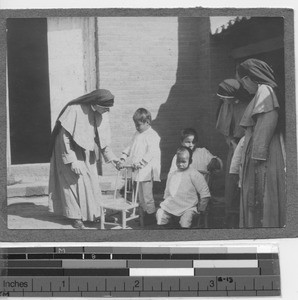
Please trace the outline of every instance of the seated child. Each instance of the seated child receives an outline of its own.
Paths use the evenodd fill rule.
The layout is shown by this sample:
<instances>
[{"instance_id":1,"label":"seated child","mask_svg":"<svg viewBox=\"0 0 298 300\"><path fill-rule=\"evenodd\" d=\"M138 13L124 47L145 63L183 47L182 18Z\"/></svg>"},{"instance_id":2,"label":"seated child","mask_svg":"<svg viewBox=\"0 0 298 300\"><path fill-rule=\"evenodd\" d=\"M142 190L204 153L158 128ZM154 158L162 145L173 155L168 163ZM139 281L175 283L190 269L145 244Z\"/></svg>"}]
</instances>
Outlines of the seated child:
<instances>
[{"instance_id":1,"label":"seated child","mask_svg":"<svg viewBox=\"0 0 298 300\"><path fill-rule=\"evenodd\" d=\"M148 225L151 223L155 222L155 215L156 209L153 194L153 181L160 181L160 172L161 164L160 159L161 155L159 146L160 138L156 132L151 127L151 114L146 108L140 108L133 114L133 119L137 131L135 133L128 147L122 151L122 155L117 164L117 169L121 169L127 160L127 164L132 164L135 169L139 169L138 174L134 180L139 182L139 196L140 206L144 213L144 225Z\"/></svg>"},{"instance_id":2,"label":"seated child","mask_svg":"<svg viewBox=\"0 0 298 300\"><path fill-rule=\"evenodd\" d=\"M156 216L158 225L165 225L175 216L179 217L180 219L179 223L182 228L190 228L191 226L193 217L199 213L205 211L210 197L209 188L202 174L190 166L192 159L192 152L189 148L182 146L176 151L176 163L177 169L168 175L164 197L165 201L161 202L160 207L157 211ZM198 193L201 197L199 202Z\"/></svg>"},{"instance_id":3,"label":"seated child","mask_svg":"<svg viewBox=\"0 0 298 300\"><path fill-rule=\"evenodd\" d=\"M196 170L203 174L208 183L209 174L214 171L222 169L223 165L221 159L213 155L205 148L197 148L198 138L197 132L191 128L187 128L182 130L181 135L181 140L180 138L181 145L191 149L193 153L191 166ZM173 158L171 166L169 173L170 173L177 169L176 162L176 154Z\"/></svg>"}]
</instances>

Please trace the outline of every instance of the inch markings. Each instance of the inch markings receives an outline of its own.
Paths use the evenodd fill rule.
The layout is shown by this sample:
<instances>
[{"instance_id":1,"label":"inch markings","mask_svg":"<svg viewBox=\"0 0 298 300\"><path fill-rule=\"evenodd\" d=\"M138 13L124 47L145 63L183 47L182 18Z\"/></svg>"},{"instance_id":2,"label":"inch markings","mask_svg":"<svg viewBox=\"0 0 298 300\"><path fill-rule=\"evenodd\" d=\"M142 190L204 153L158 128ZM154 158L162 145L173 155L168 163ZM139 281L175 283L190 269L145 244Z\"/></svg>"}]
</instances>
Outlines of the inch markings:
<instances>
[{"instance_id":1,"label":"inch markings","mask_svg":"<svg viewBox=\"0 0 298 300\"><path fill-rule=\"evenodd\" d=\"M0 297L125 297L129 298L152 297L227 297L252 296L256 297L269 296L281 296L279 258L276 248L271 254L269 246L264 246L260 252L258 247L251 248L246 246L241 253L241 247L234 248L222 247L213 248L195 247L180 248L160 247L71 247L5 248L1 249L0 258L1 277L0 282Z\"/></svg>"}]
</instances>

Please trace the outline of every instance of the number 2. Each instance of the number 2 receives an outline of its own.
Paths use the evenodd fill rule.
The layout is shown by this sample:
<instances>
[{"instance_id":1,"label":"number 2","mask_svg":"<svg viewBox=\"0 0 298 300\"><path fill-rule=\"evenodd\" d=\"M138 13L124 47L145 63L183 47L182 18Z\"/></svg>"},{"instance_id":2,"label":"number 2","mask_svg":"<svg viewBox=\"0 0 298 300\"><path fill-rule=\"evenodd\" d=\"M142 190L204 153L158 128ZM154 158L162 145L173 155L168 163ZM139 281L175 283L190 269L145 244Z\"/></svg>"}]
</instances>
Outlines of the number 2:
<instances>
[{"instance_id":1,"label":"number 2","mask_svg":"<svg viewBox=\"0 0 298 300\"><path fill-rule=\"evenodd\" d=\"M134 287L139 287L140 282L138 281L140 280L135 280L135 284Z\"/></svg>"}]
</instances>

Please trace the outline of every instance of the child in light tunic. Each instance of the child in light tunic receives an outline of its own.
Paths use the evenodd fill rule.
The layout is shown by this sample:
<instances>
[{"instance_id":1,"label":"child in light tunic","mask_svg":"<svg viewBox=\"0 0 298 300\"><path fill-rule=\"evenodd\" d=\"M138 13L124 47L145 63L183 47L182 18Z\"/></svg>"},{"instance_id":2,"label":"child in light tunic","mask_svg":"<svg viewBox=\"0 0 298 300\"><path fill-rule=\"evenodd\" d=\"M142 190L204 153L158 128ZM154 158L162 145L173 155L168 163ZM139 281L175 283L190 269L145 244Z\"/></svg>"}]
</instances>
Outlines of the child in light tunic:
<instances>
[{"instance_id":1,"label":"child in light tunic","mask_svg":"<svg viewBox=\"0 0 298 300\"><path fill-rule=\"evenodd\" d=\"M117 166L118 170L122 168L125 162L133 165L134 169L138 169L138 174L135 179L135 181L139 181L139 197L140 205L145 214L144 215L144 225L148 225L151 223L155 222L155 215L156 209L153 194L153 181L160 181L160 172L161 164L160 159L161 155L159 146L160 138L156 132L151 127L151 114L146 108L140 108L133 114L133 119L137 131L134 134L131 142L127 148L122 151L122 155Z\"/></svg>"},{"instance_id":2,"label":"child in light tunic","mask_svg":"<svg viewBox=\"0 0 298 300\"><path fill-rule=\"evenodd\" d=\"M179 217L179 223L182 228L190 228L191 226L193 217L201 212L205 212L210 196L209 189L203 175L190 166L192 158L192 153L189 148L182 146L176 152L177 159L176 161L177 169L168 175L164 197L165 200L161 203L156 215L158 225L166 225L174 216ZM198 198L198 193L200 196L200 201Z\"/></svg>"}]
</instances>

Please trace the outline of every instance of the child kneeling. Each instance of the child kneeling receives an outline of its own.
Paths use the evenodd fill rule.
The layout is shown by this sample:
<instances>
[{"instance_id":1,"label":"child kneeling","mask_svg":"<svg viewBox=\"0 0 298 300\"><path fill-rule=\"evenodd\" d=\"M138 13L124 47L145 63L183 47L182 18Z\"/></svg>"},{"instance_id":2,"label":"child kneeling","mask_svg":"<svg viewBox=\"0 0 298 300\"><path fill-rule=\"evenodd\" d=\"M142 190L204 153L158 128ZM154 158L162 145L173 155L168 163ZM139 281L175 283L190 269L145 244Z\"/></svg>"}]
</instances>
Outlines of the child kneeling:
<instances>
[{"instance_id":1,"label":"child kneeling","mask_svg":"<svg viewBox=\"0 0 298 300\"><path fill-rule=\"evenodd\" d=\"M198 214L205 211L210 198L210 194L208 186L202 174L190 166L192 159L192 151L188 148L183 146L178 148L176 153L177 157L176 163L177 169L168 175L164 197L165 200L161 203L156 215L158 225L166 225L170 220L176 216L180 219L179 223L182 228L191 228L193 217ZM198 198L198 193L200 197L200 202Z\"/></svg>"}]
</instances>

